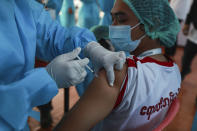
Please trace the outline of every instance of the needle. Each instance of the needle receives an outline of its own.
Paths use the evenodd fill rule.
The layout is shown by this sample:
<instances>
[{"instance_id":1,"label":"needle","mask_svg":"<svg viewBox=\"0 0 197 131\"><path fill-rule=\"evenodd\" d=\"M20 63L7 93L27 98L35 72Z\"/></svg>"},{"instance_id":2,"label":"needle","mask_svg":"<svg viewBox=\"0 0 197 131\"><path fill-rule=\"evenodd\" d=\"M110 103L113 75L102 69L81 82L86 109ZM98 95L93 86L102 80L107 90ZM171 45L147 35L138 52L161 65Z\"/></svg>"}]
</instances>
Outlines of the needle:
<instances>
[{"instance_id":1,"label":"needle","mask_svg":"<svg viewBox=\"0 0 197 131\"><path fill-rule=\"evenodd\" d=\"M87 64L86 66L87 70L88 68L93 74L94 72ZM78 56L76 57L80 60L82 59Z\"/></svg>"}]
</instances>

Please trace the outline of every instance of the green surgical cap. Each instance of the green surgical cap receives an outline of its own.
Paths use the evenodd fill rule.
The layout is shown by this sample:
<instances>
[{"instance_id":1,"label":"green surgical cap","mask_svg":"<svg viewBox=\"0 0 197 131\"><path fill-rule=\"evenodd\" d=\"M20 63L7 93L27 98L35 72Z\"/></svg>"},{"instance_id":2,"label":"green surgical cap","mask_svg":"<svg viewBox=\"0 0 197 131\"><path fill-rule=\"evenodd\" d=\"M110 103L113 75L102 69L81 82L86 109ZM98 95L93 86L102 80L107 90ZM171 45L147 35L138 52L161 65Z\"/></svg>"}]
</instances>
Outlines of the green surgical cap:
<instances>
[{"instance_id":1,"label":"green surgical cap","mask_svg":"<svg viewBox=\"0 0 197 131\"><path fill-rule=\"evenodd\" d=\"M101 38L108 39L109 39L109 27L108 26L104 26L99 25L95 26L90 29L94 34L98 42Z\"/></svg>"},{"instance_id":2,"label":"green surgical cap","mask_svg":"<svg viewBox=\"0 0 197 131\"><path fill-rule=\"evenodd\" d=\"M131 9L140 21L144 26L146 34L153 39L159 39L162 46L163 45L166 47L170 47L174 45L176 40L176 37L180 29L180 26L178 20L170 6L168 0L123 0Z\"/></svg>"}]
</instances>

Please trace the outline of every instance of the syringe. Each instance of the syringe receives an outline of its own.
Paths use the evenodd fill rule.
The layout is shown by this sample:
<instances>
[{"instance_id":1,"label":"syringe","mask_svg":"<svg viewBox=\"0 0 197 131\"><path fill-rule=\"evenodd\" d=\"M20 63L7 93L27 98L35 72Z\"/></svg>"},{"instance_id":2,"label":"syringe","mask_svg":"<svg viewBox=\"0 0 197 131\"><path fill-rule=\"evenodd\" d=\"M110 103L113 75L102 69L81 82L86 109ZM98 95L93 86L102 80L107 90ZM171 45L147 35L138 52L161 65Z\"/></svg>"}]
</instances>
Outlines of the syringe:
<instances>
[{"instance_id":1,"label":"syringe","mask_svg":"<svg viewBox=\"0 0 197 131\"><path fill-rule=\"evenodd\" d=\"M88 68L93 74L94 72L87 64L86 66L87 70ZM78 56L76 57L80 60L82 59Z\"/></svg>"}]
</instances>

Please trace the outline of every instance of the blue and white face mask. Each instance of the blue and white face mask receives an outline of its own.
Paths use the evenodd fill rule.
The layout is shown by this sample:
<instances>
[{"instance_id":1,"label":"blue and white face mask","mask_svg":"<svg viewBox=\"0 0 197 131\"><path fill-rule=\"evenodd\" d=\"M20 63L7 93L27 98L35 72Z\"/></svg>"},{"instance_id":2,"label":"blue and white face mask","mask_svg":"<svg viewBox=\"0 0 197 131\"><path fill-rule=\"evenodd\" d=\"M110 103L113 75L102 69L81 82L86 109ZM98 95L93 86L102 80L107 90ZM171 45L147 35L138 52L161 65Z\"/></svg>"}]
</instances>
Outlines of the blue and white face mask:
<instances>
[{"instance_id":1,"label":"blue and white face mask","mask_svg":"<svg viewBox=\"0 0 197 131\"><path fill-rule=\"evenodd\" d=\"M133 29L140 25L140 23L138 23L138 24L132 27L129 25L112 26L109 26L109 37L116 51L120 51L131 52L135 50L137 48L141 41L145 36L145 35L140 38L139 40L134 40L136 41L131 40L131 33L132 29Z\"/></svg>"}]
</instances>

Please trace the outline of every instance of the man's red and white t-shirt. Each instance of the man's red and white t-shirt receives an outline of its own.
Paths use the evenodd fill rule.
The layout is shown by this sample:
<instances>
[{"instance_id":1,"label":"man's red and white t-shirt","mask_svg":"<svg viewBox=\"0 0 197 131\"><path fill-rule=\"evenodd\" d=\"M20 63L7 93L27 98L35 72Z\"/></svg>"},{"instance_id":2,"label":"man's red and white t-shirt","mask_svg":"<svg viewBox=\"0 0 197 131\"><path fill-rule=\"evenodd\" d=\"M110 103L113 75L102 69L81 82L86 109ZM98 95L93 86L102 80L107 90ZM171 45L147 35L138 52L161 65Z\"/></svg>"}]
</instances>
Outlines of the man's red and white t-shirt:
<instances>
[{"instance_id":1,"label":"man's red and white t-shirt","mask_svg":"<svg viewBox=\"0 0 197 131\"><path fill-rule=\"evenodd\" d=\"M154 59L147 57L141 59L134 56L129 56L131 57L127 58L128 70L127 75L122 85L120 93L113 111L102 121L95 126L92 130L97 131L133 131L131 130L138 131L150 131L157 127L162 121L165 117L173 99L177 96L179 88L180 88L181 80L180 72L177 65L173 61L169 60L169 62L160 62Z\"/></svg>"}]
</instances>

